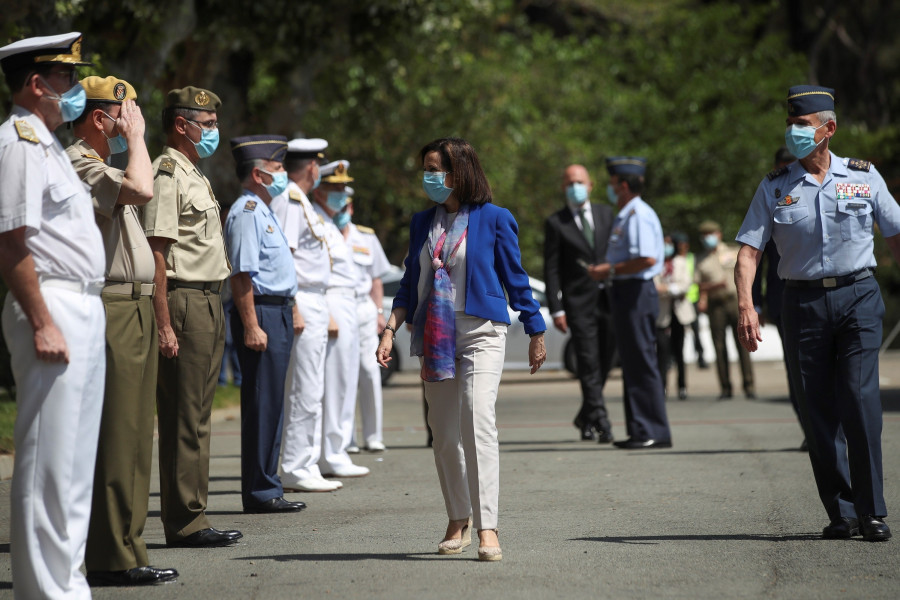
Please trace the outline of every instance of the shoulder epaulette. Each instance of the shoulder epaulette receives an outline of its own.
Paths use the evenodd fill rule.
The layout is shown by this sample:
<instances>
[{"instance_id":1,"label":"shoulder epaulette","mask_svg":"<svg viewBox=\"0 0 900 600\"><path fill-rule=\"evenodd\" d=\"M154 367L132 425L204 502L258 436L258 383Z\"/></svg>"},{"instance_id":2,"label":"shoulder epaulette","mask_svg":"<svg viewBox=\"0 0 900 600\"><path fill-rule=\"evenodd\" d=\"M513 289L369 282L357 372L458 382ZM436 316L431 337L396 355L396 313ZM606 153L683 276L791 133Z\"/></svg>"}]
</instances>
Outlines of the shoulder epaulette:
<instances>
[{"instance_id":1,"label":"shoulder epaulette","mask_svg":"<svg viewBox=\"0 0 900 600\"><path fill-rule=\"evenodd\" d=\"M41 143L31 124L24 120L16 120L14 123L19 139L34 143Z\"/></svg>"},{"instance_id":2,"label":"shoulder epaulette","mask_svg":"<svg viewBox=\"0 0 900 600\"><path fill-rule=\"evenodd\" d=\"M869 172L872 162L860 159L852 158L848 160L847 165L848 168L859 171L864 171Z\"/></svg>"},{"instance_id":3,"label":"shoulder epaulette","mask_svg":"<svg viewBox=\"0 0 900 600\"><path fill-rule=\"evenodd\" d=\"M783 165L782 167L775 169L769 173L766 176L769 181L771 181L787 172L789 167Z\"/></svg>"},{"instance_id":4,"label":"shoulder epaulette","mask_svg":"<svg viewBox=\"0 0 900 600\"><path fill-rule=\"evenodd\" d=\"M245 205L244 207L244 211L250 212L254 211L258 203L254 200L248 200Z\"/></svg>"},{"instance_id":5,"label":"shoulder epaulette","mask_svg":"<svg viewBox=\"0 0 900 600\"><path fill-rule=\"evenodd\" d=\"M163 157L160 161L158 168L158 172L162 172L174 175L175 165L176 167L175 160L169 157Z\"/></svg>"},{"instance_id":6,"label":"shoulder epaulette","mask_svg":"<svg viewBox=\"0 0 900 600\"><path fill-rule=\"evenodd\" d=\"M302 201L302 196L300 192L296 190L292 189L289 192L289 198L291 201L300 202Z\"/></svg>"},{"instance_id":7,"label":"shoulder epaulette","mask_svg":"<svg viewBox=\"0 0 900 600\"><path fill-rule=\"evenodd\" d=\"M81 156L85 158L96 160L102 162L104 162L102 158L98 156L92 154L86 153L81 153Z\"/></svg>"},{"instance_id":8,"label":"shoulder epaulette","mask_svg":"<svg viewBox=\"0 0 900 600\"><path fill-rule=\"evenodd\" d=\"M375 234L375 230L369 227L360 225L356 225L357 229L362 233L369 234Z\"/></svg>"}]
</instances>

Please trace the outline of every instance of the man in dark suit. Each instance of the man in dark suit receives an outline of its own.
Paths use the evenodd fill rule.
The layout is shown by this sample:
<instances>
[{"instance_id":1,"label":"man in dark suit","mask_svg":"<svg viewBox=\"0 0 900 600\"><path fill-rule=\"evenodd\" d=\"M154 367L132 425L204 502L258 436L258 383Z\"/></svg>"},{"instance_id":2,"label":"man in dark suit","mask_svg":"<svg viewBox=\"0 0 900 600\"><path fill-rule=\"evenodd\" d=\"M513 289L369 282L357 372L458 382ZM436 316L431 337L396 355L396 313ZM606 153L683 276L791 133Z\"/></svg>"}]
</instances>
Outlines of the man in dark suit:
<instances>
[{"instance_id":1,"label":"man in dark suit","mask_svg":"<svg viewBox=\"0 0 900 600\"><path fill-rule=\"evenodd\" d=\"M564 171L563 182L567 205L549 217L545 224L545 244L544 251L546 292L555 327L565 333L571 328L577 356L577 374L581 384L583 403L573 423L580 429L583 440L598 439L600 443L611 443L613 438L603 395L603 389L614 353L614 343L609 316L609 304L604 284L590 279L586 269L588 265L604 262L613 218L610 206L590 203L589 198L593 186L586 168L580 165L571 165Z\"/></svg>"}]
</instances>

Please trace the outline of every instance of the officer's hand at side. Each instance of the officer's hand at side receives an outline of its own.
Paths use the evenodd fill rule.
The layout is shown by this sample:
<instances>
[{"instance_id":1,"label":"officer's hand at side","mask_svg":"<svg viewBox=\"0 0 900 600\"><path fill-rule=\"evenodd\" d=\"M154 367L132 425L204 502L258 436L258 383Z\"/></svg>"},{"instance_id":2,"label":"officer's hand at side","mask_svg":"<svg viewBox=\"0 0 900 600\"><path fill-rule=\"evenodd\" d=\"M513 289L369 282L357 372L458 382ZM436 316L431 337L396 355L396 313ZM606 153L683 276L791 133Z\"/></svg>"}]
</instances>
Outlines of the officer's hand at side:
<instances>
[{"instance_id":1,"label":"officer's hand at side","mask_svg":"<svg viewBox=\"0 0 900 600\"><path fill-rule=\"evenodd\" d=\"M52 322L34 331L34 340L36 355L39 360L50 362L69 362L69 354L66 342L64 337L58 328Z\"/></svg>"},{"instance_id":2,"label":"officer's hand at side","mask_svg":"<svg viewBox=\"0 0 900 600\"><path fill-rule=\"evenodd\" d=\"M260 327L256 326L256 327L245 329L244 342L246 347L255 351L262 352L266 350L267 346L267 335Z\"/></svg>"},{"instance_id":3,"label":"officer's hand at side","mask_svg":"<svg viewBox=\"0 0 900 600\"><path fill-rule=\"evenodd\" d=\"M560 331L565 334L568 330L566 315L561 315L553 318L554 326Z\"/></svg>"},{"instance_id":4,"label":"officer's hand at side","mask_svg":"<svg viewBox=\"0 0 900 600\"><path fill-rule=\"evenodd\" d=\"M331 316L329 319L329 323L327 331L330 338L334 338L338 337L339 328L337 323Z\"/></svg>"},{"instance_id":5,"label":"officer's hand at side","mask_svg":"<svg viewBox=\"0 0 900 600\"><path fill-rule=\"evenodd\" d=\"M160 352L167 358L172 358L178 355L178 342L171 325L166 325L158 329Z\"/></svg>"},{"instance_id":6,"label":"officer's hand at side","mask_svg":"<svg viewBox=\"0 0 900 600\"><path fill-rule=\"evenodd\" d=\"M292 309L293 322L293 326L294 334L298 336L302 334L305 328L305 322L296 305Z\"/></svg>"},{"instance_id":7,"label":"officer's hand at side","mask_svg":"<svg viewBox=\"0 0 900 600\"><path fill-rule=\"evenodd\" d=\"M754 309L739 309L738 328L738 334L741 345L750 352L755 352L758 348L758 342L763 341L759 329L759 322L758 315Z\"/></svg>"}]
</instances>

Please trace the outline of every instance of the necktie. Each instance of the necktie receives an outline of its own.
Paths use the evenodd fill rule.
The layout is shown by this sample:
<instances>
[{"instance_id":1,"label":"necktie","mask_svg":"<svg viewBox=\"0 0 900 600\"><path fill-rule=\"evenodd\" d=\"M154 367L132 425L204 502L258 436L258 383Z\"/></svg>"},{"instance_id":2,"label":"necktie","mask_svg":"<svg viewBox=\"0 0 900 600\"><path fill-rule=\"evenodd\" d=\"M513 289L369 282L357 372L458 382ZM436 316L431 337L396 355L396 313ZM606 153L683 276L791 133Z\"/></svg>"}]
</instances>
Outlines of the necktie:
<instances>
[{"instance_id":1,"label":"necktie","mask_svg":"<svg viewBox=\"0 0 900 600\"><path fill-rule=\"evenodd\" d=\"M579 212L582 228L581 226L582 232L589 246L593 249L594 247L594 232L592 227L590 223L586 217L584 211Z\"/></svg>"}]
</instances>

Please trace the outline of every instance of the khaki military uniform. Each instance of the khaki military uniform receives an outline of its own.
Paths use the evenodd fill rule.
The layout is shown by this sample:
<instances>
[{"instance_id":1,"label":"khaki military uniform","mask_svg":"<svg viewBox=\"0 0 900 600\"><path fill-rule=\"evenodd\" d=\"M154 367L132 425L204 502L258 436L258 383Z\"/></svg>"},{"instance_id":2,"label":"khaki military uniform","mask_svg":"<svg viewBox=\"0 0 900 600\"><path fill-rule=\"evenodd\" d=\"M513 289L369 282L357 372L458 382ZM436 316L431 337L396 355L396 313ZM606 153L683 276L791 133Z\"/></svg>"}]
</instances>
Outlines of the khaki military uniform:
<instances>
[{"instance_id":1,"label":"khaki military uniform","mask_svg":"<svg viewBox=\"0 0 900 600\"><path fill-rule=\"evenodd\" d=\"M737 259L737 247L721 243L696 264L695 283L718 283L724 281L725 286L707 293L708 303L707 312L710 324L710 329L716 353L717 372L722 395L730 396L733 392L730 378L728 353L726 343L726 329L731 326L741 368L743 388L746 394L755 394L753 370L749 353L740 343L738 336L738 310L737 295L734 279L734 270Z\"/></svg>"},{"instance_id":2,"label":"khaki military uniform","mask_svg":"<svg viewBox=\"0 0 900 600\"><path fill-rule=\"evenodd\" d=\"M148 507L154 421L154 405L158 358L158 340L152 303L154 266L152 253L134 207L116 204L125 172L107 165L85 141L77 140L66 152L77 174L91 189L94 211L106 252L106 284L101 295L107 316L106 339L107 368L89 529L85 560L88 571L118 571L148 565L146 545L141 536L146 520Z\"/></svg>"},{"instance_id":3,"label":"khaki military uniform","mask_svg":"<svg viewBox=\"0 0 900 600\"><path fill-rule=\"evenodd\" d=\"M171 240L164 254L168 281L167 299L171 324L178 341L179 354L171 359L160 356L157 397L161 502L161 514L167 541L171 543L210 526L205 514L208 492L210 445L210 417L224 346L224 318L220 292L223 282L230 274L230 266L226 257L219 207L208 180L187 157L173 148L164 147L162 155L154 161L154 198L142 210L144 232L148 238L157 237Z\"/></svg>"}]
</instances>

